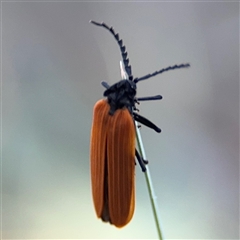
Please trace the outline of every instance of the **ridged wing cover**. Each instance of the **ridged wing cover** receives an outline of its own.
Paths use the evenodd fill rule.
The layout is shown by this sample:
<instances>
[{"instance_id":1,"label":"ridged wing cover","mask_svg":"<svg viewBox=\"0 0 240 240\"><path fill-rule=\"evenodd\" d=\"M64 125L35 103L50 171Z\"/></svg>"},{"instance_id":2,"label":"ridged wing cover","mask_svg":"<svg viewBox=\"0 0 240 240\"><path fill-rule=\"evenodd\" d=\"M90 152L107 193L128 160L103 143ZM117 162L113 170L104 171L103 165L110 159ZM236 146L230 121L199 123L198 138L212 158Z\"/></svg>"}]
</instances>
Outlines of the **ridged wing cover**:
<instances>
[{"instance_id":1,"label":"ridged wing cover","mask_svg":"<svg viewBox=\"0 0 240 240\"><path fill-rule=\"evenodd\" d=\"M97 216L104 221L108 221L118 227L122 227L128 223L131 219L134 211L135 197L135 129L133 120L128 110L126 109L119 109L111 116L109 113L110 107L106 100L100 100L95 104L93 118L91 137L90 155L91 163L91 170L92 192L94 204Z\"/></svg>"},{"instance_id":2,"label":"ridged wing cover","mask_svg":"<svg viewBox=\"0 0 240 240\"><path fill-rule=\"evenodd\" d=\"M109 122L109 126L107 136L107 148L108 170L109 206L109 212L111 221L114 225L118 227L122 227L128 223L131 219L133 215L135 202L135 133L135 129L133 120L128 110L126 109L122 109L116 111L114 115Z\"/></svg>"},{"instance_id":3,"label":"ridged wing cover","mask_svg":"<svg viewBox=\"0 0 240 240\"><path fill-rule=\"evenodd\" d=\"M97 216L100 218L102 214L104 203L104 176L105 178L104 168L106 156L106 143L107 131L109 127L108 124L108 112L110 108L108 104L105 100L99 100L94 107L92 128L91 132L90 151L91 172L92 192L93 200Z\"/></svg>"}]
</instances>

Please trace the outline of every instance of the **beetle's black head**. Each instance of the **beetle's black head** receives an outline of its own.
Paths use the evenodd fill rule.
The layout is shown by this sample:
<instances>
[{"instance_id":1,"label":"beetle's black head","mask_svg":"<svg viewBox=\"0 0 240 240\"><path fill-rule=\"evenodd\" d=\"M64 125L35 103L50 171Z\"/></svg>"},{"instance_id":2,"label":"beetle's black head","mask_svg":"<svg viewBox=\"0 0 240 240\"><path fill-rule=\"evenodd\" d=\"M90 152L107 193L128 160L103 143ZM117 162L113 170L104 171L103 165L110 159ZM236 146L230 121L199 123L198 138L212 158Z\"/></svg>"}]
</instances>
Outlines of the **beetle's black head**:
<instances>
[{"instance_id":1,"label":"beetle's black head","mask_svg":"<svg viewBox=\"0 0 240 240\"><path fill-rule=\"evenodd\" d=\"M110 110L109 114L111 115L115 114L114 113L117 109L121 109L125 107L129 109L130 112L132 112L132 108L134 107L134 99L136 95L136 83L132 82L134 81L126 80L121 80L108 88L104 93L104 96L108 98L108 102L110 106Z\"/></svg>"}]
</instances>

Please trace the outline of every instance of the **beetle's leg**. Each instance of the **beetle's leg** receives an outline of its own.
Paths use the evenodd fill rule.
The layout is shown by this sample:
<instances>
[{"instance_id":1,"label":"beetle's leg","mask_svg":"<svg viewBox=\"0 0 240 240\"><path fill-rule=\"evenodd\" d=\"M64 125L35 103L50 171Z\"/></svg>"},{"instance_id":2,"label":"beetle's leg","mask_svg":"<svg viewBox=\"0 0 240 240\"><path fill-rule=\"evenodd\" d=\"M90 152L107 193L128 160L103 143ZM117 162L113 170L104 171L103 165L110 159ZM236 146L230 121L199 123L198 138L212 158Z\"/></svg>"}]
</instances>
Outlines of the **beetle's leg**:
<instances>
[{"instance_id":1,"label":"beetle's leg","mask_svg":"<svg viewBox=\"0 0 240 240\"><path fill-rule=\"evenodd\" d=\"M137 109L134 105L133 109L134 111L138 111L139 113L139 109Z\"/></svg>"},{"instance_id":2,"label":"beetle's leg","mask_svg":"<svg viewBox=\"0 0 240 240\"><path fill-rule=\"evenodd\" d=\"M135 155L143 172L147 171L146 170L145 164L149 163L148 162L148 161L143 159L138 152L136 148L135 150Z\"/></svg>"},{"instance_id":3,"label":"beetle's leg","mask_svg":"<svg viewBox=\"0 0 240 240\"><path fill-rule=\"evenodd\" d=\"M160 95L155 95L157 96L152 96L146 97L136 98L136 102L141 101L156 100L161 100L162 98L162 96Z\"/></svg>"},{"instance_id":4,"label":"beetle's leg","mask_svg":"<svg viewBox=\"0 0 240 240\"><path fill-rule=\"evenodd\" d=\"M149 161L142 158L136 148L135 150L135 154L139 156L145 165L149 163Z\"/></svg>"},{"instance_id":5,"label":"beetle's leg","mask_svg":"<svg viewBox=\"0 0 240 240\"><path fill-rule=\"evenodd\" d=\"M153 123L149 120L142 116L134 112L133 111L133 116L136 121L141 123L146 126L155 130L155 131L160 133L161 131L161 129L159 128Z\"/></svg>"},{"instance_id":6,"label":"beetle's leg","mask_svg":"<svg viewBox=\"0 0 240 240\"><path fill-rule=\"evenodd\" d=\"M142 159L145 165L149 163L149 161L147 160Z\"/></svg>"},{"instance_id":7,"label":"beetle's leg","mask_svg":"<svg viewBox=\"0 0 240 240\"><path fill-rule=\"evenodd\" d=\"M103 87L105 87L107 89L110 87L108 83L104 81L101 82L101 83Z\"/></svg>"}]
</instances>

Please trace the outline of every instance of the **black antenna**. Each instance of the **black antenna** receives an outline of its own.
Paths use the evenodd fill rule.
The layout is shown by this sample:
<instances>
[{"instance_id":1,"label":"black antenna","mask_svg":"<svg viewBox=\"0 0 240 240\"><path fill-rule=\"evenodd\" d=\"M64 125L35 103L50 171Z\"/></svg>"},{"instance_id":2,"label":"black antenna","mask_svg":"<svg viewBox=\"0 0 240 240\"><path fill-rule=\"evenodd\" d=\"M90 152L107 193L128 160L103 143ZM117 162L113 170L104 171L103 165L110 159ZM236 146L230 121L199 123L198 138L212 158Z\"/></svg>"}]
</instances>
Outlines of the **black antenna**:
<instances>
[{"instance_id":1,"label":"black antenna","mask_svg":"<svg viewBox=\"0 0 240 240\"><path fill-rule=\"evenodd\" d=\"M101 26L105 28L111 32L116 40L117 40L118 44L120 47L121 52L124 65L126 71L129 77L129 80L132 80L133 78L131 71L131 66L129 64L129 59L127 57L128 52L127 54L126 48L123 44L123 43L122 39L119 39L119 34L114 32L114 31L113 27L111 27L107 26L104 22L100 23L96 22L92 20L90 20L90 23L94 24L98 26Z\"/></svg>"},{"instance_id":2,"label":"black antenna","mask_svg":"<svg viewBox=\"0 0 240 240\"><path fill-rule=\"evenodd\" d=\"M179 65L176 65L165 68L162 69L151 74L148 74L144 76L139 78L135 78L133 81L136 83L138 82L149 78L162 73L166 71L177 69L181 68L185 68L190 67L190 64L183 64Z\"/></svg>"}]
</instances>

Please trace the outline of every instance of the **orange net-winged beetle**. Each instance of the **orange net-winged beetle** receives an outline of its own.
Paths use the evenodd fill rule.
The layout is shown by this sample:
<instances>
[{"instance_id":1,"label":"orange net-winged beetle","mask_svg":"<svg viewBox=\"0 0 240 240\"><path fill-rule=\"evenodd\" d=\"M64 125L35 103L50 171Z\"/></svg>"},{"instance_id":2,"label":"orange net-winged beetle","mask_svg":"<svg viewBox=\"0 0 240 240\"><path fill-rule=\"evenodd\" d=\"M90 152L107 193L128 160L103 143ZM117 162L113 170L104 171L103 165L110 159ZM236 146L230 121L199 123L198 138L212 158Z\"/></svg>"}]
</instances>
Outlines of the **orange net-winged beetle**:
<instances>
[{"instance_id":1,"label":"orange net-winged beetle","mask_svg":"<svg viewBox=\"0 0 240 240\"><path fill-rule=\"evenodd\" d=\"M103 94L106 99L99 100L94 107L90 146L91 175L92 191L94 205L97 216L106 222L109 222L117 227L123 227L130 221L133 215L135 203L135 157L136 157L143 172L146 171L145 165L147 161L143 159L135 148L135 121L136 121L158 132L162 132L156 125L146 118L137 113L136 103L149 100L159 100L163 97L159 95L147 97L136 97L136 91L138 82L149 78L170 70L190 67L190 63L171 66L139 78L134 78L131 69L127 55L126 47L123 45L123 41L119 38L119 34L115 32L113 28L108 26L104 23L100 23L93 21L89 21L93 24L105 28L112 34L119 45L122 57L122 63L121 67L123 79L111 86L106 82L101 83L106 89Z\"/></svg>"}]
</instances>

